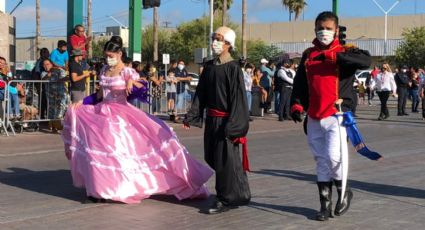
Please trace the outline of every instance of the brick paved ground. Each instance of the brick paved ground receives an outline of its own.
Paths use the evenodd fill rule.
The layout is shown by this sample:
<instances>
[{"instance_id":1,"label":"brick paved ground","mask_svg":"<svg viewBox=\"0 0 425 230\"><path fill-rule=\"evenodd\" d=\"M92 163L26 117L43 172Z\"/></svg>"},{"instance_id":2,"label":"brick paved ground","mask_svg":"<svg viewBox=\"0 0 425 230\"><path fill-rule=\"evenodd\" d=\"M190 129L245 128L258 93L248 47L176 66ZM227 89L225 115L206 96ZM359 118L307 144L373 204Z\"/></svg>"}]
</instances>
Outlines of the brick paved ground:
<instances>
[{"instance_id":1,"label":"brick paved ground","mask_svg":"<svg viewBox=\"0 0 425 230\"><path fill-rule=\"evenodd\" d=\"M403 117L392 116L386 121L377 121L377 107L361 106L358 121L369 146L385 155L385 160L379 163L370 161L353 153L350 156L350 182L354 191L354 199L350 210L347 214L324 223L312 220L319 205L317 190L315 183L314 162L308 149L300 125L289 122L278 122L271 116L253 122L249 137L249 148L251 155L251 167L253 171L249 176L253 197L251 204L220 215L209 216L199 213L200 209L208 206L212 200L193 200L180 202L172 197L157 196L143 201L136 205L112 204L82 204L84 191L72 187L70 174L59 136L45 133L27 133L14 137L0 137L0 229L186 229L395 229L425 229L425 157L424 138L425 122L421 120L419 114ZM194 156L202 161L202 130L192 129L188 132L183 130L178 126L173 125L182 141ZM213 193L214 178L207 183ZM390 113L396 114L393 108Z\"/></svg>"}]
</instances>

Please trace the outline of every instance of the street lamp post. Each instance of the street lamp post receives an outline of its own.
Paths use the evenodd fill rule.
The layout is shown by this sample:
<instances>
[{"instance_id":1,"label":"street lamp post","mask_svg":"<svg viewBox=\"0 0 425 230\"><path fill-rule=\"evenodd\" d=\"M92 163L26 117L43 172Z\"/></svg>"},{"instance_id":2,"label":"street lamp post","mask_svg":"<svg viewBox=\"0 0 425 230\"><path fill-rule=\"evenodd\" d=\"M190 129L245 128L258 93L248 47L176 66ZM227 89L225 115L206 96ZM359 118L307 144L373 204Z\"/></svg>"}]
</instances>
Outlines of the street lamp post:
<instances>
[{"instance_id":1,"label":"street lamp post","mask_svg":"<svg viewBox=\"0 0 425 230\"><path fill-rule=\"evenodd\" d=\"M209 48L208 46L209 52L209 57L212 58L212 54L213 55L211 46L213 41L212 42L212 37L211 37L213 33L214 16L213 13L214 15L214 0L210 0L210 29L209 44Z\"/></svg>"},{"instance_id":2,"label":"street lamp post","mask_svg":"<svg viewBox=\"0 0 425 230\"><path fill-rule=\"evenodd\" d=\"M385 16L385 24L384 47L384 57L388 56L387 55L387 36L388 30L387 26L388 22L388 13L402 0L397 0L386 12L383 8L376 0L372 0L384 14Z\"/></svg>"}]
</instances>

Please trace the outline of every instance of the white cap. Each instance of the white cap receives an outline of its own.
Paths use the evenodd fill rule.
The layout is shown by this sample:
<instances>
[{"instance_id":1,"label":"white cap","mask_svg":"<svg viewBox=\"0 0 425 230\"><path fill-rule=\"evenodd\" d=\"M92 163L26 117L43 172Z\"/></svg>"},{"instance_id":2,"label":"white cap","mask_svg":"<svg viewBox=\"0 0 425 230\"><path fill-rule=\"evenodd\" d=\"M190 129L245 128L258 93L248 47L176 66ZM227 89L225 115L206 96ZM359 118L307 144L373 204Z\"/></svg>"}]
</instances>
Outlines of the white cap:
<instances>
[{"instance_id":1,"label":"white cap","mask_svg":"<svg viewBox=\"0 0 425 230\"><path fill-rule=\"evenodd\" d=\"M265 64L269 63L269 61L264 58L263 57L260 61L260 63Z\"/></svg>"},{"instance_id":2,"label":"white cap","mask_svg":"<svg viewBox=\"0 0 425 230\"><path fill-rule=\"evenodd\" d=\"M231 28L223 26L224 27L219 27L215 32L216 34L220 34L224 37L224 41L228 42L234 49L235 47L235 43L236 35L234 31Z\"/></svg>"}]
</instances>

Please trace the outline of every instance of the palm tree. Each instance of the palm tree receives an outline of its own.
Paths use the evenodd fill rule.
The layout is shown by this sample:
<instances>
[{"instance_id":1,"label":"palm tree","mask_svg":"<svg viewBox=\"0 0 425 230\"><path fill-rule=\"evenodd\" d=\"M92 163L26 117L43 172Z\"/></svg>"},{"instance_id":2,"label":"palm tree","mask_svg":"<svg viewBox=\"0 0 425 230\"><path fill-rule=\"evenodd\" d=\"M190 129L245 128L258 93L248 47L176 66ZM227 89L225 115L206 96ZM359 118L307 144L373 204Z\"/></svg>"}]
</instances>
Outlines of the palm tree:
<instances>
[{"instance_id":1,"label":"palm tree","mask_svg":"<svg viewBox=\"0 0 425 230\"><path fill-rule=\"evenodd\" d=\"M282 0L282 3L285 8L285 9L289 10L289 21L293 20L292 19L292 13L295 13L295 20L299 17L302 12L307 5L306 1L304 0Z\"/></svg>"},{"instance_id":2,"label":"palm tree","mask_svg":"<svg viewBox=\"0 0 425 230\"><path fill-rule=\"evenodd\" d=\"M223 6L225 1L227 2L227 8L225 9L229 9L232 4L233 4L233 0L214 0L214 14L218 9L218 11L222 11L223 10Z\"/></svg>"}]
</instances>

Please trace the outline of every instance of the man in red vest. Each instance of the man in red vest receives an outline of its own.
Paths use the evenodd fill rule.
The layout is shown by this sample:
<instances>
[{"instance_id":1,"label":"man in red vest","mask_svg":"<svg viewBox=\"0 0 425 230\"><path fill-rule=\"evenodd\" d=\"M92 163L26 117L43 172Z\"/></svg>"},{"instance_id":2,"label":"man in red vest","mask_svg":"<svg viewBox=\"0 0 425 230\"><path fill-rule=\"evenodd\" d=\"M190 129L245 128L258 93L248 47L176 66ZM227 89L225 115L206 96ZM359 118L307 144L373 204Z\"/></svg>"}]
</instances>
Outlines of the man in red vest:
<instances>
[{"instance_id":1,"label":"man in red vest","mask_svg":"<svg viewBox=\"0 0 425 230\"><path fill-rule=\"evenodd\" d=\"M302 121L301 114L306 110L308 119L306 129L309 145L316 161L317 179L321 207L316 217L317 220L323 221L333 216L332 211L332 183L337 187L338 199L334 214L338 216L344 214L348 209L354 193L347 187L345 194L341 194L342 182L341 151L341 137L346 135L345 127L341 127L341 121L335 116L338 111L336 105L337 101L341 102L338 107L343 111L352 111L356 105L356 93L353 88L355 70L368 68L371 62L371 58L368 52L351 46L342 46L338 38L339 33L338 18L333 12L321 12L315 20L315 29L316 37L313 41L314 46L304 51L295 79L291 100L291 116L296 123Z\"/></svg>"}]
</instances>

